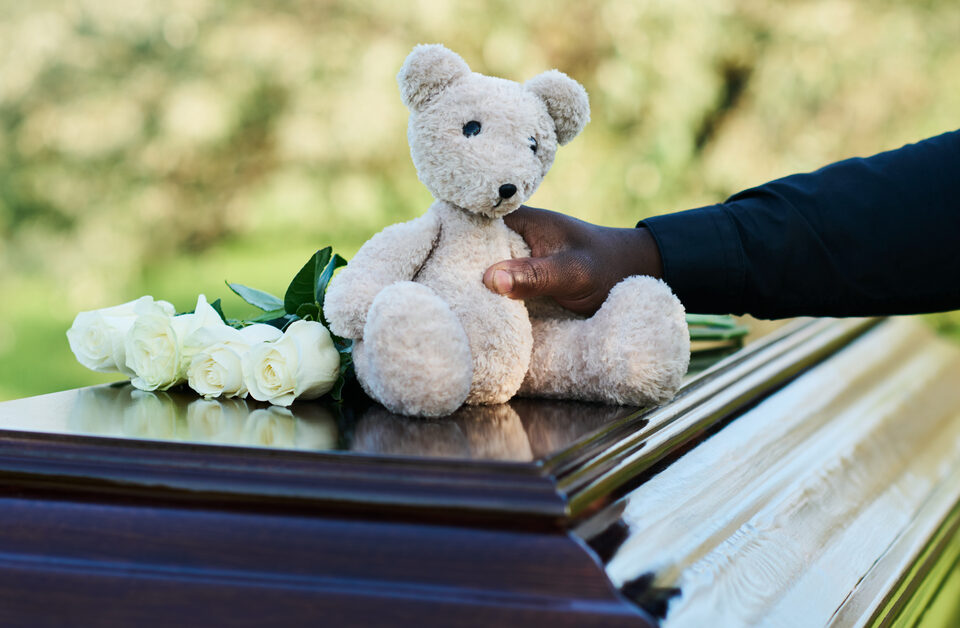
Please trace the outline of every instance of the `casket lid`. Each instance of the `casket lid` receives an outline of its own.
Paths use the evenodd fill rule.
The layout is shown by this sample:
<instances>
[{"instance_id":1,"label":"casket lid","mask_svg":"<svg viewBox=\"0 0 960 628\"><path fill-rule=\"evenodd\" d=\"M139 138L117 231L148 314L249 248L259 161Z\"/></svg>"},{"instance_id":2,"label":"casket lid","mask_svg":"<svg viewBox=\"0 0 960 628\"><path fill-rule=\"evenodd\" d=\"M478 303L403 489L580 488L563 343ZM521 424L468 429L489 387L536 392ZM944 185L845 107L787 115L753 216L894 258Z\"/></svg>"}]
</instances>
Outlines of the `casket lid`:
<instances>
[{"instance_id":1,"label":"casket lid","mask_svg":"<svg viewBox=\"0 0 960 628\"><path fill-rule=\"evenodd\" d=\"M800 320L785 326L688 380L674 400L661 407L643 409L561 401L517 399L501 406L464 408L455 415L434 421L396 416L364 399L338 406L313 402L299 403L286 410L254 402L201 400L188 390L145 394L124 383L74 390L0 403L0 471L19 485L160 499L265 505L367 512L403 511L415 516L456 517L563 524L610 500L716 430L739 409L780 386L870 327L875 320Z\"/></svg>"}]
</instances>

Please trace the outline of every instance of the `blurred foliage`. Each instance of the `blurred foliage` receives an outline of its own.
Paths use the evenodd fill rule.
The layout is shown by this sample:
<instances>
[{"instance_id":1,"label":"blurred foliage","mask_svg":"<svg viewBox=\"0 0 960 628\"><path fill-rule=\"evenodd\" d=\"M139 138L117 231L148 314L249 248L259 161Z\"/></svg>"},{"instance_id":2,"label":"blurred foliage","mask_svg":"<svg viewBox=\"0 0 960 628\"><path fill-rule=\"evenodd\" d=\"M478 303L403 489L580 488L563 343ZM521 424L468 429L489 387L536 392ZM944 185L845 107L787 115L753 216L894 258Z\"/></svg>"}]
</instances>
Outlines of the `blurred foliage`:
<instances>
[{"instance_id":1,"label":"blurred foliage","mask_svg":"<svg viewBox=\"0 0 960 628\"><path fill-rule=\"evenodd\" d=\"M405 134L406 115L393 79L408 51L418 42L443 42L461 54L476 71L522 80L554 66L583 82L591 96L593 119L583 135L559 152L557 162L531 204L559 209L594 222L627 226L644 216L716 202L739 189L852 155L873 153L958 127L960 96L960 18L955 1L821 0L773 3L755 1L447 2L440 0L350 2L291 0L251 3L210 0L33 0L0 3L0 400L102 381L75 363L63 334L77 311L111 305L148 293L187 308L199 291L224 298L228 314L247 314L221 281L239 281L277 293L305 256L329 243L348 256L382 226L421 214L431 201L410 163ZM949 329L955 318L938 318Z\"/></svg>"}]
</instances>

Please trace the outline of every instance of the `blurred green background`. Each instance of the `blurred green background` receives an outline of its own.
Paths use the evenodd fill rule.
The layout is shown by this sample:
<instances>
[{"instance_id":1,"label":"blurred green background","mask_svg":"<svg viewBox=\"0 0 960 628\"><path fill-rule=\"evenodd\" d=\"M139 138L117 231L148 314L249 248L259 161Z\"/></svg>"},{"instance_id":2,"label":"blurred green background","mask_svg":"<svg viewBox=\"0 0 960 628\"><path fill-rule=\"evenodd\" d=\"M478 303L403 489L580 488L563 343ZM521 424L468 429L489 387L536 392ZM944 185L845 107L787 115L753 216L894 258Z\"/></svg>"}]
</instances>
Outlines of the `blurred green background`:
<instances>
[{"instance_id":1,"label":"blurred green background","mask_svg":"<svg viewBox=\"0 0 960 628\"><path fill-rule=\"evenodd\" d=\"M592 121L581 136L560 151L553 171L530 202L609 225L631 225L641 217L717 202L739 189L850 156L874 153L960 126L960 15L955 0L913 2L821 0L780 3L748 1L475 2L380 2L290 1L281 2L0 0L0 400L116 379L87 372L75 362L63 335L77 311L114 305L147 293L172 301L181 310L191 309L197 292L223 298L228 315L248 312L221 282L226 278L278 293L313 251L330 243L347 258L380 227L422 214L432 199L416 178L405 140L406 115L393 78L413 44L440 41L460 53L476 71L522 80L554 66L583 82L591 96ZM945 314L933 322L949 330L953 319Z\"/></svg>"}]
</instances>

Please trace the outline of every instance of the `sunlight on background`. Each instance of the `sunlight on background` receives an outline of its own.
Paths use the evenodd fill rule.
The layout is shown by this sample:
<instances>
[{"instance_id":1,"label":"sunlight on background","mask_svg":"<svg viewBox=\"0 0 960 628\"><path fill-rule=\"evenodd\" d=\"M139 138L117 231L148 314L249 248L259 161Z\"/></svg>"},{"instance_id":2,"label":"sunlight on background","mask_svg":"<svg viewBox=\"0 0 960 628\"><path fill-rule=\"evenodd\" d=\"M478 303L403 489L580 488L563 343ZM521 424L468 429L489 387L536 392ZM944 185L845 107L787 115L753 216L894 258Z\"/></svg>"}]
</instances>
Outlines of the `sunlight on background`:
<instances>
[{"instance_id":1,"label":"sunlight on background","mask_svg":"<svg viewBox=\"0 0 960 628\"><path fill-rule=\"evenodd\" d=\"M648 215L718 202L737 190L853 155L869 154L960 127L960 15L953 0L906 3L829 0L784 3L671 1L454 3L432 0L413 2L281 2L0 0L0 400L110 380L76 365L63 334L77 311L116 304L147 293L188 309L199 291L223 299L229 315L248 312L222 285L225 278L279 293L309 254L330 243L347 258L380 227L422 214L431 200L410 162L395 75L413 44L440 41L461 54L474 70L521 81L555 66L583 83L591 95L592 121L581 136L559 151L556 165L531 202L596 222L625 227Z\"/></svg>"}]
</instances>

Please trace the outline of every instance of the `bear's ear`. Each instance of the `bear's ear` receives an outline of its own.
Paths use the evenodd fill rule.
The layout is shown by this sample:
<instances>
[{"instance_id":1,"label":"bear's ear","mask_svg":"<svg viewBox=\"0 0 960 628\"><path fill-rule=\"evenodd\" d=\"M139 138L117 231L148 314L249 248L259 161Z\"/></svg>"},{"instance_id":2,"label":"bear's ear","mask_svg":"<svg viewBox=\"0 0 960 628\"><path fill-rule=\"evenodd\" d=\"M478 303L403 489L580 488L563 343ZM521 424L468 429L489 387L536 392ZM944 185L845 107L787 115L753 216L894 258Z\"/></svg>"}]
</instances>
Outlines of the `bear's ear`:
<instances>
[{"instance_id":1,"label":"bear's ear","mask_svg":"<svg viewBox=\"0 0 960 628\"><path fill-rule=\"evenodd\" d=\"M573 139L583 128L590 119L589 102L586 91L578 82L557 70L551 70L533 77L525 83L525 87L540 97L546 105L547 110L555 124L558 143L564 145Z\"/></svg>"},{"instance_id":2,"label":"bear's ear","mask_svg":"<svg viewBox=\"0 0 960 628\"><path fill-rule=\"evenodd\" d=\"M439 44L421 45L416 46L406 59L397 77L403 102L412 112L421 110L449 85L471 73L467 64L460 56Z\"/></svg>"}]
</instances>

